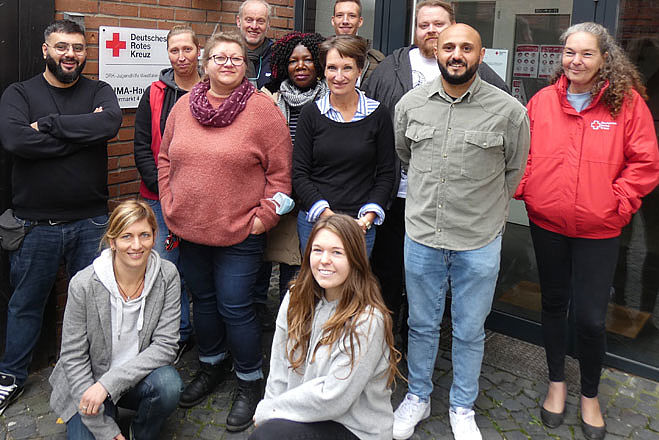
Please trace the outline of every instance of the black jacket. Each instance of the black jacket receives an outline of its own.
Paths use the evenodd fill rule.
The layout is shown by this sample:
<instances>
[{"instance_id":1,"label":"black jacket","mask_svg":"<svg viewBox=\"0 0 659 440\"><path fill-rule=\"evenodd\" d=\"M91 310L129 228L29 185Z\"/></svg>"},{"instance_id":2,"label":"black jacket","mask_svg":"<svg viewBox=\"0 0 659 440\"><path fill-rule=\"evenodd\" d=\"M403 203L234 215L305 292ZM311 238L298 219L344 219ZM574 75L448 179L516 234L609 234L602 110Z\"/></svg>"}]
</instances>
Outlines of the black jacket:
<instances>
[{"instance_id":1,"label":"black jacket","mask_svg":"<svg viewBox=\"0 0 659 440\"><path fill-rule=\"evenodd\" d=\"M145 91L139 103L135 118L134 149L134 155L136 166L145 185L153 193L158 194L158 177L157 164L152 151L152 134L151 130L152 120L152 106L150 100L150 93L151 85ZM174 79L174 73L173 68L166 68L161 71L159 80L166 84L167 87L162 105L162 110L160 120L160 133L164 133L167 118L172 108L179 98L188 92L179 88Z\"/></svg>"}]
</instances>

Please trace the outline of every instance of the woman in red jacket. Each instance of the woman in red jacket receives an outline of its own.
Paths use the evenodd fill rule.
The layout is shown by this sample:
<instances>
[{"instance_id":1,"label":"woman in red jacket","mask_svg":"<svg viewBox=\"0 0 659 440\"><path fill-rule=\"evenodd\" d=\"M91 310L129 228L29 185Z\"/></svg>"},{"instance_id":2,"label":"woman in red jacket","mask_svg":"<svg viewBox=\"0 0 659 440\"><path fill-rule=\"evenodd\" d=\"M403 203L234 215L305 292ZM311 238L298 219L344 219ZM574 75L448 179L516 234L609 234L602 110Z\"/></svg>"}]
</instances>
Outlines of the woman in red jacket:
<instances>
[{"instance_id":1,"label":"woman in red jacket","mask_svg":"<svg viewBox=\"0 0 659 440\"><path fill-rule=\"evenodd\" d=\"M562 36L564 47L561 69L553 76L552 84L536 94L527 105L531 124L531 146L526 170L515 197L526 202L542 293L542 323L550 380L549 389L541 410L542 423L552 428L562 424L567 391L564 374L564 360L567 342L567 317L569 304L573 301L577 327L577 343L581 374L581 418L584 435L590 439L605 438L606 428L597 397L602 362L605 351L605 316L617 258L620 232L641 205L641 198L654 188L659 178L659 156L652 116L644 101L645 89L637 71L604 27L594 23L582 23L571 26Z\"/></svg>"}]
</instances>

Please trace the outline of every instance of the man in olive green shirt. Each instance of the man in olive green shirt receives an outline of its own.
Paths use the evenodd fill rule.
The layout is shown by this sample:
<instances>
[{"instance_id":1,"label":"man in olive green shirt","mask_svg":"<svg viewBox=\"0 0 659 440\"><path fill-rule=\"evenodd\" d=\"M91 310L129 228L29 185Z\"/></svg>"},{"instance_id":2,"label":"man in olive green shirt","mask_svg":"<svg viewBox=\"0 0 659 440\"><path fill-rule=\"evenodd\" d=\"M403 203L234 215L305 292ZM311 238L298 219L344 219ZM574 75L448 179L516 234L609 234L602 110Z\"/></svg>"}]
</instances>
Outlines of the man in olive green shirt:
<instances>
[{"instance_id":1,"label":"man in olive green shirt","mask_svg":"<svg viewBox=\"0 0 659 440\"><path fill-rule=\"evenodd\" d=\"M406 439L413 434L415 425L430 414L429 398L433 387L432 379L446 292L450 286L452 294L453 344L452 350L453 382L450 393L450 423L456 439L480 439L481 435L474 420L473 406L478 394L478 382L484 346L484 322L490 311L499 267L502 234L511 198L523 173L529 149L529 123L525 108L511 96L481 80L477 72L484 54L479 34L467 25L456 23L439 34L435 53L441 72L440 77L407 93L396 106L396 148L404 168L408 169L405 251L406 282L409 306L408 370L409 392L395 413L394 439Z\"/></svg>"}]
</instances>

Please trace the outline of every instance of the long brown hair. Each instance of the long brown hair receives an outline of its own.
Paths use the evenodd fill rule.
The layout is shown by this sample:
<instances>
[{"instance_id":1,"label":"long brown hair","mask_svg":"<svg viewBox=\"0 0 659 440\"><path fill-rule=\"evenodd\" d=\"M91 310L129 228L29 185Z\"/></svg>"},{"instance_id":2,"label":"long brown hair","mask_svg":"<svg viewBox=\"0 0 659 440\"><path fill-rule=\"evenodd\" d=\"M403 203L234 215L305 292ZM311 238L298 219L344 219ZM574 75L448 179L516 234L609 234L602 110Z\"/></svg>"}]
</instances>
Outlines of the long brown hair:
<instances>
[{"instance_id":1,"label":"long brown hair","mask_svg":"<svg viewBox=\"0 0 659 440\"><path fill-rule=\"evenodd\" d=\"M342 287L342 293L336 311L323 325L323 334L317 345L312 348L312 361L317 351L323 345L331 346L341 339L350 350L351 369L355 365L355 342L360 349L357 328L364 320L359 318L365 313L369 314L368 319L373 319L373 313L376 309L382 314L386 344L389 349L389 362L387 386L391 386L396 376L400 374L396 366L402 356L394 345L392 318L382 298L378 284L369 266L363 232L354 219L345 215L334 215L317 220L308 240L299 274L290 289L290 294L287 318L288 328L287 358L295 371L304 364L308 356L314 311L318 301L324 296L324 291L313 277L310 265L310 255L315 236L322 230L327 230L335 234L341 239L350 268L348 276Z\"/></svg>"},{"instance_id":2,"label":"long brown hair","mask_svg":"<svg viewBox=\"0 0 659 440\"><path fill-rule=\"evenodd\" d=\"M570 35L579 32L587 32L594 36L597 41L599 51L604 58L604 63L591 90L591 97L596 97L608 81L609 85L603 94L602 99L614 119L618 115L623 105L626 96L630 95L632 89L636 90L642 98L647 100L646 88L637 69L604 26L593 22L585 22L570 26L559 38L564 45ZM552 85L564 74L561 63L554 73L550 81Z\"/></svg>"}]
</instances>

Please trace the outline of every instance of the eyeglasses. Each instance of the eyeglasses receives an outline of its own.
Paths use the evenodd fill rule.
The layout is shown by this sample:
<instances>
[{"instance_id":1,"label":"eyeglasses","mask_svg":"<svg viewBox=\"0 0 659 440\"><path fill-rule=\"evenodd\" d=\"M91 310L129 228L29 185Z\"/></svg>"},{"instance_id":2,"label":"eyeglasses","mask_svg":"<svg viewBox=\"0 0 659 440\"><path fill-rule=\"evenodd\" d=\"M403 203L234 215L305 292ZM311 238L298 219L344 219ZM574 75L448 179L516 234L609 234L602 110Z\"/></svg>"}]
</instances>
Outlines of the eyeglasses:
<instances>
[{"instance_id":1,"label":"eyeglasses","mask_svg":"<svg viewBox=\"0 0 659 440\"><path fill-rule=\"evenodd\" d=\"M214 62L215 64L219 66L223 66L229 61L233 66L238 67L244 64L244 60L245 61L243 57L228 57L221 55L215 55L210 57Z\"/></svg>"},{"instance_id":2,"label":"eyeglasses","mask_svg":"<svg viewBox=\"0 0 659 440\"><path fill-rule=\"evenodd\" d=\"M67 53L69 50L69 48L72 48L74 53L80 54L84 52L86 48L84 44L78 44L80 43L72 44L63 42L59 42L52 46L47 43L43 43L47 46L53 48L57 53L61 55Z\"/></svg>"}]
</instances>

